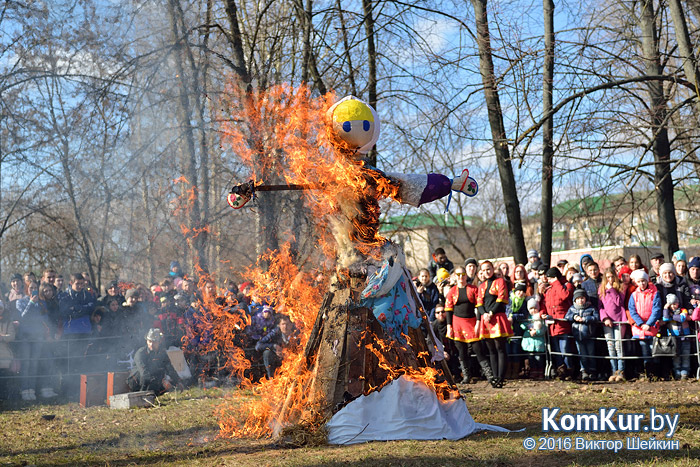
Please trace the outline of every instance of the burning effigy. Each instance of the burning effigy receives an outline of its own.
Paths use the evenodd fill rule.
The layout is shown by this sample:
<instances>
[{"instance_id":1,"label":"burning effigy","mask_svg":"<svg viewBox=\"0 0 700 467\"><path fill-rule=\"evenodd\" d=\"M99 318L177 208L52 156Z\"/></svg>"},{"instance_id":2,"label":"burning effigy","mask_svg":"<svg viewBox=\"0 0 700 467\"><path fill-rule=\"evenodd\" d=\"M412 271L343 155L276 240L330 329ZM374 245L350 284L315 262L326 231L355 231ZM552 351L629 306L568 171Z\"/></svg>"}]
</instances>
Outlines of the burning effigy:
<instances>
[{"instance_id":1,"label":"burning effigy","mask_svg":"<svg viewBox=\"0 0 700 467\"><path fill-rule=\"evenodd\" d=\"M370 165L365 158L379 138L380 121L373 107L351 95L336 102L333 95L313 99L306 88L281 87L240 97L239 102L256 136L231 123L224 128L225 140L250 168L252 181L235 186L227 199L232 208L241 209L254 199L258 191L297 190L303 193L306 208L315 222L318 254L327 260L327 290L314 287L292 259L287 246L266 256L269 267L250 269L258 292L278 304L296 324L301 334L298 351L286 357L274 376L254 383L243 376L248 364L239 352L231 352L230 366L241 374L242 384L265 397L251 399L235 394L218 411L222 436L275 436L292 426L303 426L326 433L329 443L346 444L374 440L415 439L459 439L479 429L498 428L474 423L443 359L442 345L433 333L405 263L402 248L379 235L380 200L387 199L416 207L450 195L454 190L473 197L479 189L466 170L453 179L443 174L409 174L384 172ZM271 171L262 154L276 152L284 156L274 160L275 170ZM285 183L274 185L260 174L273 174ZM224 331L213 334L225 340Z\"/></svg>"}]
</instances>

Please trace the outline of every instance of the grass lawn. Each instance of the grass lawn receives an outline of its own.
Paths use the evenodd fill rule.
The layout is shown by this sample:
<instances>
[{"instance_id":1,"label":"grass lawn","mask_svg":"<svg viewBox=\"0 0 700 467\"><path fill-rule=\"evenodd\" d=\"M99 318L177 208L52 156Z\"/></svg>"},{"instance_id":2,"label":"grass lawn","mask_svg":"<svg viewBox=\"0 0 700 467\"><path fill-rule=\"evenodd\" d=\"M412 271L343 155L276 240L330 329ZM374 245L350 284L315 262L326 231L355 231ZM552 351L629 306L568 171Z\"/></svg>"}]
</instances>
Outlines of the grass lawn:
<instances>
[{"instance_id":1,"label":"grass lawn","mask_svg":"<svg viewBox=\"0 0 700 467\"><path fill-rule=\"evenodd\" d=\"M479 433L458 441L412 441L380 442L349 446L292 447L281 440L217 439L217 423L211 412L229 390L213 389L207 390L191 389L175 397L169 394L160 398L161 406L149 409L113 410L106 407L82 408L76 404L36 405L4 407L0 415L0 465L135 465L152 464L183 465L416 465L535 465L539 467L566 465L700 465L700 382L639 382L620 384L597 383L585 385L567 382L512 381L502 390L493 390L483 382L468 386L473 391L466 395L467 404L475 421L525 431L509 433ZM574 413L597 412L600 407L616 407L626 412L648 413L652 406L661 412L680 415L680 427L672 439L679 440L679 449L671 451L583 451L567 450L543 452L524 450L524 438L547 436L542 432L541 407L555 407ZM571 433L552 436L581 436L587 439L624 439L628 436L651 437L646 433L615 434L597 433ZM56 415L53 420L43 419L44 415Z\"/></svg>"}]
</instances>

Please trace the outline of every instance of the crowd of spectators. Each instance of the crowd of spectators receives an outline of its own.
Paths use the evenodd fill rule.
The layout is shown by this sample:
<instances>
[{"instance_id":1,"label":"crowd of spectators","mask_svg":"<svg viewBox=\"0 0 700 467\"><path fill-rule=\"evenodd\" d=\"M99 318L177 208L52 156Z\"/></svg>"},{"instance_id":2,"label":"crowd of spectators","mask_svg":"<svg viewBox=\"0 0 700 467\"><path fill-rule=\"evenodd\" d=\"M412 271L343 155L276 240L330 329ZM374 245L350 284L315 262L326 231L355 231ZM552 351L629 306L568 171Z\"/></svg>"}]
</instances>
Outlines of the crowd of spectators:
<instances>
[{"instance_id":1,"label":"crowd of spectators","mask_svg":"<svg viewBox=\"0 0 700 467\"><path fill-rule=\"evenodd\" d=\"M648 268L638 255L610 258L610 267L603 271L589 253L582 255L577 265L562 259L551 267L542 263L536 250L529 251L527 264L516 264L511 275L509 263L493 264L487 260L479 262L471 257L455 268L442 249L437 248L427 268L420 271L414 280L434 330L445 346L445 355L455 377L465 384L481 373L494 387L502 387L504 378L533 378L556 377L567 380L624 382L627 378L687 380L697 368L697 343L695 321L700 321L700 256L689 259L681 249L667 263L662 253L652 254ZM545 375L545 363L551 359L550 374Z\"/></svg>"},{"instance_id":2,"label":"crowd of spectators","mask_svg":"<svg viewBox=\"0 0 700 467\"><path fill-rule=\"evenodd\" d=\"M206 321L207 309L212 306L227 307L226 311L241 314L241 332L235 338L253 365L248 376L254 379L273 375L287 348L296 344L297 330L290 320L256 297L251 282L244 282L239 287L231 280L225 288L218 292L213 280L204 277L198 282L184 274L178 262L173 260L167 277L149 287L143 284L115 280L107 283L101 296L91 282L87 273L72 273L66 284L62 275L49 268L38 278L32 273L12 274L9 291L0 302L0 401L19 398L23 400L50 399L61 395L70 400L78 398L80 374L111 371L131 372L127 382L133 390L147 389L159 392L184 384L214 385L223 383L230 376L215 345L210 345L212 337ZM191 376L189 381L173 374L165 349L182 349Z\"/></svg>"},{"instance_id":3,"label":"crowd of spectators","mask_svg":"<svg viewBox=\"0 0 700 467\"><path fill-rule=\"evenodd\" d=\"M502 387L506 379L556 377L564 379L623 381L632 378L666 378L687 379L697 367L695 321L700 321L700 256L687 260L681 250L667 263L662 254L653 255L648 268L638 256L610 258L610 267L603 272L590 255L583 255L577 265L561 260L554 266L543 265L536 250L529 251L527 264L511 265L472 258L456 266L439 247L426 268L420 270L413 280L436 336L442 341L449 367L458 381L466 384L482 376L494 387ZM166 278L149 286L117 280L109 282L100 296L86 273L73 273L66 280L53 269L46 269L39 279L32 273L12 275L9 290L0 303L0 401L19 397L27 401L53 398L62 393L67 399L77 398L79 375L87 372L132 370L128 383L132 389L150 388L160 392L181 384L215 384L229 377L206 322L207 307L214 304L240 316L244 325L231 336L253 364L247 376L253 379L273 376L285 353L298 348L298 331L289 318L258 297L251 282L229 282L219 292L213 280L205 278L198 283L184 273L175 260ZM181 348L192 377L189 381L174 374L164 351ZM666 348L664 356L654 350L657 344ZM153 381L143 375L158 375Z\"/></svg>"}]
</instances>

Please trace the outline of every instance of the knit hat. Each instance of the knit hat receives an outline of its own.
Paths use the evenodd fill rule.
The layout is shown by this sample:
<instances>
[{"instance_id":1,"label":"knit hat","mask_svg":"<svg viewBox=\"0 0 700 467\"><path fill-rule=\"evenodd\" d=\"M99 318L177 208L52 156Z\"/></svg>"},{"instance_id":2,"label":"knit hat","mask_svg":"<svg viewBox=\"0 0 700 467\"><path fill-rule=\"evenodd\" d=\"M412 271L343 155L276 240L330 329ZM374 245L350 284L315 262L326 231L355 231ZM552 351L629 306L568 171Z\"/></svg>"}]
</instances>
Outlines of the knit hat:
<instances>
[{"instance_id":1,"label":"knit hat","mask_svg":"<svg viewBox=\"0 0 700 467\"><path fill-rule=\"evenodd\" d=\"M530 298L527 302L527 308L530 309L535 308L539 309L539 303L537 299L533 297L534 298Z\"/></svg>"},{"instance_id":2,"label":"knit hat","mask_svg":"<svg viewBox=\"0 0 700 467\"><path fill-rule=\"evenodd\" d=\"M656 253L651 256L650 259L665 259L664 254L659 252L660 253Z\"/></svg>"},{"instance_id":3,"label":"knit hat","mask_svg":"<svg viewBox=\"0 0 700 467\"><path fill-rule=\"evenodd\" d=\"M667 294L666 297L666 304L669 305L678 303L678 297L674 294Z\"/></svg>"},{"instance_id":4,"label":"knit hat","mask_svg":"<svg viewBox=\"0 0 700 467\"><path fill-rule=\"evenodd\" d=\"M553 268L548 269L546 273L546 276L550 278L556 278L558 279L562 277L561 271L557 268L555 267L551 267Z\"/></svg>"},{"instance_id":5,"label":"knit hat","mask_svg":"<svg viewBox=\"0 0 700 467\"><path fill-rule=\"evenodd\" d=\"M696 267L700 267L700 257L693 257L689 263L688 266L688 268Z\"/></svg>"},{"instance_id":6,"label":"knit hat","mask_svg":"<svg viewBox=\"0 0 700 467\"><path fill-rule=\"evenodd\" d=\"M624 274L630 274L631 276L632 271L630 267L626 265L625 265L621 267L619 272L618 273L618 278L621 279Z\"/></svg>"},{"instance_id":7,"label":"knit hat","mask_svg":"<svg viewBox=\"0 0 700 467\"><path fill-rule=\"evenodd\" d=\"M568 260L565 259L561 259L557 261L557 267L562 267L568 264Z\"/></svg>"},{"instance_id":8,"label":"knit hat","mask_svg":"<svg viewBox=\"0 0 700 467\"><path fill-rule=\"evenodd\" d=\"M537 250L533 249L528 251L527 256L528 258L535 257L539 257L539 254Z\"/></svg>"},{"instance_id":9,"label":"knit hat","mask_svg":"<svg viewBox=\"0 0 700 467\"><path fill-rule=\"evenodd\" d=\"M642 269L636 269L638 270L634 270L631 274L631 279L636 281L639 280L643 279L648 281L649 277L647 273Z\"/></svg>"},{"instance_id":10,"label":"knit hat","mask_svg":"<svg viewBox=\"0 0 700 467\"><path fill-rule=\"evenodd\" d=\"M272 307L268 305L264 305L262 308L261 312L266 312L273 313L273 311L274 311Z\"/></svg>"},{"instance_id":11,"label":"knit hat","mask_svg":"<svg viewBox=\"0 0 700 467\"><path fill-rule=\"evenodd\" d=\"M523 281L517 281L514 286L514 290L517 290L525 292L527 289L527 284Z\"/></svg>"},{"instance_id":12,"label":"knit hat","mask_svg":"<svg viewBox=\"0 0 700 467\"><path fill-rule=\"evenodd\" d=\"M578 282L582 282L583 278L581 274L580 273L576 273L572 275L572 277L571 281L573 282L578 281Z\"/></svg>"},{"instance_id":13,"label":"knit hat","mask_svg":"<svg viewBox=\"0 0 700 467\"><path fill-rule=\"evenodd\" d=\"M675 252L674 252L672 256L672 262L676 263L674 262L681 260L686 261L686 255L684 251L683 250L679 250Z\"/></svg>"},{"instance_id":14,"label":"knit hat","mask_svg":"<svg viewBox=\"0 0 700 467\"><path fill-rule=\"evenodd\" d=\"M242 291L248 287L252 286L253 285L252 282L248 281L245 281L239 285L239 290Z\"/></svg>"},{"instance_id":15,"label":"knit hat","mask_svg":"<svg viewBox=\"0 0 700 467\"><path fill-rule=\"evenodd\" d=\"M584 297L582 298L588 299L588 296L585 290L581 288L577 288L579 289L575 289L573 296L574 301L578 298Z\"/></svg>"},{"instance_id":16,"label":"knit hat","mask_svg":"<svg viewBox=\"0 0 700 467\"><path fill-rule=\"evenodd\" d=\"M548 265L546 265L540 262L538 267L537 268L538 273L543 274L545 274L548 270L549 269Z\"/></svg>"},{"instance_id":17,"label":"knit hat","mask_svg":"<svg viewBox=\"0 0 700 467\"><path fill-rule=\"evenodd\" d=\"M15 274L12 274L10 281L19 280L23 280L22 276L18 273L13 273Z\"/></svg>"},{"instance_id":18,"label":"knit hat","mask_svg":"<svg viewBox=\"0 0 700 467\"><path fill-rule=\"evenodd\" d=\"M659 268L659 274L661 274L664 272L674 272L675 274L675 268L673 264L671 263L663 263Z\"/></svg>"},{"instance_id":19,"label":"knit hat","mask_svg":"<svg viewBox=\"0 0 700 467\"><path fill-rule=\"evenodd\" d=\"M114 288L118 288L118 281L116 280L112 280L114 281L110 281L107 285L107 289Z\"/></svg>"},{"instance_id":20,"label":"knit hat","mask_svg":"<svg viewBox=\"0 0 700 467\"><path fill-rule=\"evenodd\" d=\"M474 265L478 266L478 263L476 259L474 258L467 258L464 264L465 267L470 264L474 264Z\"/></svg>"},{"instance_id":21,"label":"knit hat","mask_svg":"<svg viewBox=\"0 0 700 467\"><path fill-rule=\"evenodd\" d=\"M170 266L170 270L171 270L175 267L181 269L180 263L177 261L171 261Z\"/></svg>"}]
</instances>

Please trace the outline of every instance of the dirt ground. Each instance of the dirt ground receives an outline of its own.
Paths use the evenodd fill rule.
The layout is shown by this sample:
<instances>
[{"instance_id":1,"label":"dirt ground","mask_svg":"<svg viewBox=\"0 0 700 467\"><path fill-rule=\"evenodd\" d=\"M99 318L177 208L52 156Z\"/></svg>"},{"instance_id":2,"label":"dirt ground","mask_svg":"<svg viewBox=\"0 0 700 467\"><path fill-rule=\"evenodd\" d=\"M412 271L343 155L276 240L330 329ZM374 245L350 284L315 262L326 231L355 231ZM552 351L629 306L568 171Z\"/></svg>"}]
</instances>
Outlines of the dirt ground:
<instances>
[{"instance_id":1,"label":"dirt ground","mask_svg":"<svg viewBox=\"0 0 700 467\"><path fill-rule=\"evenodd\" d=\"M378 442L348 446L297 446L289 444L287 439L218 439L218 423L213 414L214 408L226 401L226 395L236 389L189 390L176 396L166 395L160 399L161 406L148 409L114 410L104 407L81 408L76 403L6 407L0 413L0 426L3 436L0 446L0 465L363 465L535 465L540 466L575 465L700 465L700 383L693 381L675 381L580 384L573 382L516 380L508 382L504 389L493 389L484 381L466 386L471 391L463 396L475 421L504 427L514 431L510 433L480 432L458 441L406 441ZM558 407L573 414L595 412L601 407L615 407L624 412L648 413L651 406L664 413L678 413L680 424L672 439L678 441L677 449L646 451L577 450L573 449L528 450L523 446L527 438L539 439L554 435L542 431L542 407ZM568 433L589 440L622 440L629 436L649 437L642 433Z\"/></svg>"}]
</instances>

